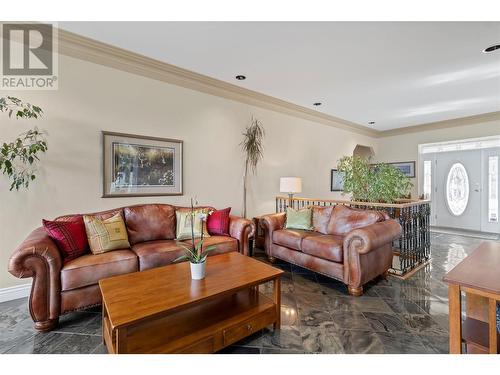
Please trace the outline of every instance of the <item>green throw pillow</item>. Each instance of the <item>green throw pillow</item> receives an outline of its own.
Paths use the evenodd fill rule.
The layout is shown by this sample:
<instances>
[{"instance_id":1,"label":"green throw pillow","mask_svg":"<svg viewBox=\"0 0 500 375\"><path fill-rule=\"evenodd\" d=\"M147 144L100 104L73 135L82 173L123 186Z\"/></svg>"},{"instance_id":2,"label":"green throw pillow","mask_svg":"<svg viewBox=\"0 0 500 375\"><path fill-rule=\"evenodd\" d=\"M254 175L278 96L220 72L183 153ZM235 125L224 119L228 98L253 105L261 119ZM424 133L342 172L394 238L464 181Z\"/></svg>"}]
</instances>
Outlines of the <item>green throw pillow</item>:
<instances>
[{"instance_id":1,"label":"green throw pillow","mask_svg":"<svg viewBox=\"0 0 500 375\"><path fill-rule=\"evenodd\" d=\"M288 207L286 213L286 220L285 229L295 229L312 230L312 208L305 208L300 210L296 210L292 208Z\"/></svg>"}]
</instances>

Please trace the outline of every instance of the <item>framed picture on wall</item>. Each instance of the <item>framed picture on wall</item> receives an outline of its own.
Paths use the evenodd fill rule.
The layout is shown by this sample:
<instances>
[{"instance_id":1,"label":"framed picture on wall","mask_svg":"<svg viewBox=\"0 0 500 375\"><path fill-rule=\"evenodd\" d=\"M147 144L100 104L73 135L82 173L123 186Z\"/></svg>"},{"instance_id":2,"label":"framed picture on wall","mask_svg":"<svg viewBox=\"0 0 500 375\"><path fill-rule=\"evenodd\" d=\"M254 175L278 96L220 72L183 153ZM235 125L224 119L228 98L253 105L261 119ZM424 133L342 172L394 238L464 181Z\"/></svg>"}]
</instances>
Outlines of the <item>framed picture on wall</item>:
<instances>
[{"instance_id":1,"label":"framed picture on wall","mask_svg":"<svg viewBox=\"0 0 500 375\"><path fill-rule=\"evenodd\" d=\"M343 172L340 172L336 169L332 169L331 172L331 191L343 191L344 177Z\"/></svg>"},{"instance_id":2,"label":"framed picture on wall","mask_svg":"<svg viewBox=\"0 0 500 375\"><path fill-rule=\"evenodd\" d=\"M405 175L410 178L415 178L415 161L410 161L406 162L402 162L386 163L393 166L400 170Z\"/></svg>"},{"instance_id":3,"label":"framed picture on wall","mask_svg":"<svg viewBox=\"0 0 500 375\"><path fill-rule=\"evenodd\" d=\"M179 140L102 131L103 153L103 197L125 197L175 195L183 195L183 142Z\"/></svg>"}]
</instances>

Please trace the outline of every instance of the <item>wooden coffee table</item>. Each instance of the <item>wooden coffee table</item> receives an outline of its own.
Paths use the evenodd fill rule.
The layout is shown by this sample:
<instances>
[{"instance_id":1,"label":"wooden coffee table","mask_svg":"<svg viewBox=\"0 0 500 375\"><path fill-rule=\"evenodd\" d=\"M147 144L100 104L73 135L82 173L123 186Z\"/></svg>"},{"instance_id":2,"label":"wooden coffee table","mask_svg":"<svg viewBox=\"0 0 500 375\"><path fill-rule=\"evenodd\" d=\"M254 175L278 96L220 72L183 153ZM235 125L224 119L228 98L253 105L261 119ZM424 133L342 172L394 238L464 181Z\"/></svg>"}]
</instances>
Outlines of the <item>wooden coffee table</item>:
<instances>
[{"instance_id":1,"label":"wooden coffee table","mask_svg":"<svg viewBox=\"0 0 500 375\"><path fill-rule=\"evenodd\" d=\"M189 263L185 262L139 272L104 279L99 282L103 301L103 339L110 353L213 353L273 323L275 329L280 327L280 277L283 271L256 260L234 252L209 257L207 261L207 274L204 280L191 280ZM273 282L273 294L272 298L260 293L258 286L269 281Z\"/></svg>"}]
</instances>

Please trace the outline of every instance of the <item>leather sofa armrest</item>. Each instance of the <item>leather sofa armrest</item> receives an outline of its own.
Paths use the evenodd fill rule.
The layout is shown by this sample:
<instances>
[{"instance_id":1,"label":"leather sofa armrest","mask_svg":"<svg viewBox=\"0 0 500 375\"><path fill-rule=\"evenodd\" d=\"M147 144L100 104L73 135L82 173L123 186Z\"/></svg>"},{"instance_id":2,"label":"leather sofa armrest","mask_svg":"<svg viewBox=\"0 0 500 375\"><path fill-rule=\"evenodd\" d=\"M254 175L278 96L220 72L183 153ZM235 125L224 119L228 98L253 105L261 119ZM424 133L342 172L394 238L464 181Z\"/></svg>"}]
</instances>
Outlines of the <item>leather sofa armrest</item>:
<instances>
[{"instance_id":1,"label":"leather sofa armrest","mask_svg":"<svg viewBox=\"0 0 500 375\"><path fill-rule=\"evenodd\" d=\"M21 278L33 277L31 293L29 303L29 309L37 330L44 331L52 329L57 324L60 313L60 297L61 287L60 274L62 266L62 258L58 249L54 242L45 232L44 228L41 227L34 230L22 243L14 252L9 259L8 271L16 277Z\"/></svg>"},{"instance_id":2,"label":"leather sofa armrest","mask_svg":"<svg viewBox=\"0 0 500 375\"><path fill-rule=\"evenodd\" d=\"M230 236L238 240L239 246L239 252L245 255L249 255L249 238L254 235L255 231L255 226L253 222L247 219L241 217L230 215L229 224L229 232Z\"/></svg>"},{"instance_id":3,"label":"leather sofa armrest","mask_svg":"<svg viewBox=\"0 0 500 375\"><path fill-rule=\"evenodd\" d=\"M261 217L259 222L261 223L260 225L264 228L265 238L265 250L267 255L271 255L270 249L272 244L272 237L275 230L283 229L286 219L286 213L277 213L275 214L270 214L262 216Z\"/></svg>"},{"instance_id":4,"label":"leather sofa armrest","mask_svg":"<svg viewBox=\"0 0 500 375\"><path fill-rule=\"evenodd\" d=\"M399 223L395 220L387 220L375 223L365 227L356 229L347 234L343 242L344 252L344 281L348 286L349 293L357 297L363 293L363 284L380 275L385 275L392 265L393 254L392 241L396 239L400 236L402 229Z\"/></svg>"},{"instance_id":5,"label":"leather sofa armrest","mask_svg":"<svg viewBox=\"0 0 500 375\"><path fill-rule=\"evenodd\" d=\"M395 220L392 219L372 224L365 227L356 229L348 233L344 240L344 249L349 249L354 248L360 254L365 254L383 245L392 243L393 240L397 239L401 235L402 229L400 224Z\"/></svg>"}]
</instances>

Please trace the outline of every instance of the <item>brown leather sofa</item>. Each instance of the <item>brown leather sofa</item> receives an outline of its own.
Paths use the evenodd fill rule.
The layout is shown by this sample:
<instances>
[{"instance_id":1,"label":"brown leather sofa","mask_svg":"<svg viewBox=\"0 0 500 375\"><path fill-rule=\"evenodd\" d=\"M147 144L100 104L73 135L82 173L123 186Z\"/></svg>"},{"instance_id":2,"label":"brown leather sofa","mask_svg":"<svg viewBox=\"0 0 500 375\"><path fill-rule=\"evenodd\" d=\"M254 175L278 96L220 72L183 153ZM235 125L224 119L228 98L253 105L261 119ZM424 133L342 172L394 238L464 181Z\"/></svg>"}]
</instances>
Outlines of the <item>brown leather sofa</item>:
<instances>
[{"instance_id":1,"label":"brown leather sofa","mask_svg":"<svg viewBox=\"0 0 500 375\"><path fill-rule=\"evenodd\" d=\"M392 242L401 235L401 227L397 221L390 219L386 213L374 211L352 209L342 205L326 207L313 207L313 230L284 229L287 214L281 213L266 215L260 219L265 233L265 250L271 262L277 258L341 281L347 285L349 294L359 296L363 294L363 285L369 281L380 275L385 276L392 263L393 255Z\"/></svg>"},{"instance_id":2,"label":"brown leather sofa","mask_svg":"<svg viewBox=\"0 0 500 375\"><path fill-rule=\"evenodd\" d=\"M175 239L176 231L176 209L183 208L164 204L143 204L111 210L92 214L104 219L110 217L119 212L123 215L127 229L131 248L112 251L97 255L89 254L79 257L64 264L59 251L55 244L42 227L35 229L13 253L9 262L9 273L20 278L34 277L29 301L29 309L37 330L48 331L57 326L60 315L73 311L87 308L101 304L101 296L98 284L100 279L122 274L168 265L185 251ZM253 234L254 226L251 221L235 216L230 216L230 236L212 236L204 239L204 246L216 245L216 250L209 255L234 251L248 255L249 237ZM68 220L78 215L59 216L56 220Z\"/></svg>"}]
</instances>

